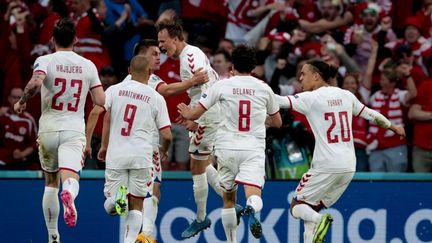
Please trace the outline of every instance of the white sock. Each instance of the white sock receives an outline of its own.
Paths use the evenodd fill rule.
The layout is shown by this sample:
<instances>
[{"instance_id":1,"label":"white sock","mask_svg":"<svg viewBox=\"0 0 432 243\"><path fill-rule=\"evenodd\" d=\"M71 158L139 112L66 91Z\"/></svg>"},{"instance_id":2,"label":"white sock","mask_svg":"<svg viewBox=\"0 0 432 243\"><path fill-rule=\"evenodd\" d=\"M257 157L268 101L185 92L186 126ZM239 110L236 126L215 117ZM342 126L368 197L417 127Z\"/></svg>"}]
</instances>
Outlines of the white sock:
<instances>
[{"instance_id":1,"label":"white sock","mask_svg":"<svg viewBox=\"0 0 432 243\"><path fill-rule=\"evenodd\" d=\"M125 228L124 243L135 243L135 241L138 236L141 227L142 217L142 212L138 210L130 210L125 220Z\"/></svg>"},{"instance_id":2,"label":"white sock","mask_svg":"<svg viewBox=\"0 0 432 243\"><path fill-rule=\"evenodd\" d=\"M63 186L62 190L66 190L70 192L74 200L76 198L79 192L79 183L76 179L72 178L68 178L63 182Z\"/></svg>"},{"instance_id":3,"label":"white sock","mask_svg":"<svg viewBox=\"0 0 432 243\"><path fill-rule=\"evenodd\" d=\"M246 205L248 205L252 206L253 209L254 207L255 213L256 213L260 212L263 206L262 198L256 195L251 195L247 200Z\"/></svg>"},{"instance_id":4,"label":"white sock","mask_svg":"<svg viewBox=\"0 0 432 243\"><path fill-rule=\"evenodd\" d=\"M144 199L143 210L142 232L146 235L153 236L153 232L155 225L155 221L157 216L159 199L157 197L153 196L149 198Z\"/></svg>"},{"instance_id":5,"label":"white sock","mask_svg":"<svg viewBox=\"0 0 432 243\"><path fill-rule=\"evenodd\" d=\"M58 197L59 189L57 188L49 187L45 187L42 204L44 217L47 229L49 236L53 234L57 234L59 237L58 227L59 207L59 201Z\"/></svg>"},{"instance_id":6,"label":"white sock","mask_svg":"<svg viewBox=\"0 0 432 243\"><path fill-rule=\"evenodd\" d=\"M221 197L223 197L223 192L219 182L219 178L218 173L215 167L211 164L206 167L206 172L207 180L210 185L217 194Z\"/></svg>"},{"instance_id":7,"label":"white sock","mask_svg":"<svg viewBox=\"0 0 432 243\"><path fill-rule=\"evenodd\" d=\"M314 231L316 226L316 224L310 221L304 221L304 243L312 243L314 235Z\"/></svg>"},{"instance_id":8,"label":"white sock","mask_svg":"<svg viewBox=\"0 0 432 243\"><path fill-rule=\"evenodd\" d=\"M305 221L310 221L316 224L319 224L321 220L322 215L313 210L311 207L306 204L296 204L292 209L292 213L293 217L302 219Z\"/></svg>"},{"instance_id":9,"label":"white sock","mask_svg":"<svg viewBox=\"0 0 432 243\"><path fill-rule=\"evenodd\" d=\"M235 208L223 208L221 211L221 216L222 222L227 240L228 243L236 243L237 241L236 233L237 225L237 218Z\"/></svg>"},{"instance_id":10,"label":"white sock","mask_svg":"<svg viewBox=\"0 0 432 243\"><path fill-rule=\"evenodd\" d=\"M105 199L104 205L105 211L106 209L107 214L112 215L117 215L115 208L115 198L113 197L109 197Z\"/></svg>"},{"instance_id":11,"label":"white sock","mask_svg":"<svg viewBox=\"0 0 432 243\"><path fill-rule=\"evenodd\" d=\"M197 175L193 175L193 189L195 202L197 206L197 221L200 222L204 221L204 220L206 216L206 206L208 194L208 187L207 180L205 172L204 174Z\"/></svg>"}]
</instances>

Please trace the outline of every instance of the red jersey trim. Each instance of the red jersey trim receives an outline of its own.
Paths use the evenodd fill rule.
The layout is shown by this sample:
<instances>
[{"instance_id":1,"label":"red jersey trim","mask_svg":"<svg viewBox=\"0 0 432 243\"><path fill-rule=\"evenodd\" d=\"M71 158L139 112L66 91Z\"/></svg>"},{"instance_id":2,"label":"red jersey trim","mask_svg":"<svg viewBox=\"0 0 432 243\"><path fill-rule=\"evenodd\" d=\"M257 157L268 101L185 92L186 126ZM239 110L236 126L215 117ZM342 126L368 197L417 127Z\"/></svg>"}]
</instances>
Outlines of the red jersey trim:
<instances>
[{"instance_id":1,"label":"red jersey trim","mask_svg":"<svg viewBox=\"0 0 432 243\"><path fill-rule=\"evenodd\" d=\"M42 73L42 74L46 75L46 72L42 70L36 70L32 73L34 74L38 73Z\"/></svg>"},{"instance_id":2,"label":"red jersey trim","mask_svg":"<svg viewBox=\"0 0 432 243\"><path fill-rule=\"evenodd\" d=\"M249 183L236 180L235 179L235 183L240 184L241 184L254 187L261 189L261 186Z\"/></svg>"},{"instance_id":3,"label":"red jersey trim","mask_svg":"<svg viewBox=\"0 0 432 243\"><path fill-rule=\"evenodd\" d=\"M159 87L163 84L167 84L163 81L161 82L159 82L156 87L155 90L158 91Z\"/></svg>"},{"instance_id":4,"label":"red jersey trim","mask_svg":"<svg viewBox=\"0 0 432 243\"><path fill-rule=\"evenodd\" d=\"M364 105L360 112L359 112L357 116L360 116L361 112L362 113L366 106Z\"/></svg>"},{"instance_id":5,"label":"red jersey trim","mask_svg":"<svg viewBox=\"0 0 432 243\"><path fill-rule=\"evenodd\" d=\"M208 109L200 102L199 101L199 105L207 111Z\"/></svg>"},{"instance_id":6,"label":"red jersey trim","mask_svg":"<svg viewBox=\"0 0 432 243\"><path fill-rule=\"evenodd\" d=\"M269 116L273 116L278 114L279 113L279 109L278 111L272 114L269 114Z\"/></svg>"},{"instance_id":7,"label":"red jersey trim","mask_svg":"<svg viewBox=\"0 0 432 243\"><path fill-rule=\"evenodd\" d=\"M171 125L169 125L159 128L159 131L169 128L171 128Z\"/></svg>"},{"instance_id":8,"label":"red jersey trim","mask_svg":"<svg viewBox=\"0 0 432 243\"><path fill-rule=\"evenodd\" d=\"M289 96L287 96L288 99L290 104L290 108L288 109L293 109L292 102Z\"/></svg>"},{"instance_id":9,"label":"red jersey trim","mask_svg":"<svg viewBox=\"0 0 432 243\"><path fill-rule=\"evenodd\" d=\"M89 89L92 90L99 87L103 87L102 86L101 84L94 86Z\"/></svg>"}]
</instances>

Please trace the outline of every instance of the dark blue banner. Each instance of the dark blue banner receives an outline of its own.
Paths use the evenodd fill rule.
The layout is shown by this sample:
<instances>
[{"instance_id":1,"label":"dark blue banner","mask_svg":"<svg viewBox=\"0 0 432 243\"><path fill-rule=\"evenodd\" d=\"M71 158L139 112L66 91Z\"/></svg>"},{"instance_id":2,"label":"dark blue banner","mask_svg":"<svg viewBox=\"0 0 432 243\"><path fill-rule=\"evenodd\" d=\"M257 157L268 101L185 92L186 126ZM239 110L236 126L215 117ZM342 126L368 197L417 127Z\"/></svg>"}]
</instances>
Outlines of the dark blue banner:
<instances>
[{"instance_id":1,"label":"dark blue banner","mask_svg":"<svg viewBox=\"0 0 432 243\"><path fill-rule=\"evenodd\" d=\"M327 211L333 215L334 222L326 242L339 243L347 242L366 243L411 243L432 242L432 182L407 182L395 181L378 182L354 181L333 208ZM43 180L22 180L6 179L0 181L1 192L0 209L0 243L30 242L47 242L47 236L41 208L43 189ZM180 238L180 234L195 215L195 206L193 198L191 181L181 181L169 180L162 183L162 195L157 223L158 242L220 242L225 240L220 215L221 199L210 189L208 205L208 214L212 221L212 227L196 237L185 241ZM106 215L103 206L103 180L82 180L80 188L80 193L77 199L78 219L77 227L72 229L66 227L61 214L59 222L62 243L77 242L119 242L119 230L121 224L119 218ZM261 213L263 229L263 237L261 241L254 239L250 233L244 218L238 229L239 242L283 242L298 243L302 242L302 224L288 213L292 193L298 182L289 181L287 182L267 182L263 194L264 207ZM240 186L238 196L240 204L244 205L244 193Z\"/></svg>"}]
</instances>

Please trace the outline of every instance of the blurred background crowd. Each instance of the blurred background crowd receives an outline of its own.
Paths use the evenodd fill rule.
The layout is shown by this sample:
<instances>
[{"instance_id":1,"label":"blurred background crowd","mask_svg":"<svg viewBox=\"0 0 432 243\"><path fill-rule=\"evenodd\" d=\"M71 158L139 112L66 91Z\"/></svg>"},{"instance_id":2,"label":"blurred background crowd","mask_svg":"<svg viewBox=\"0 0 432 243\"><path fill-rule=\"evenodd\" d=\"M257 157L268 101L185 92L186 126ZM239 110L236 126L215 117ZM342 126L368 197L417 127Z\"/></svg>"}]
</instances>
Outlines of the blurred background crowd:
<instances>
[{"instance_id":1,"label":"blurred background crowd","mask_svg":"<svg viewBox=\"0 0 432 243\"><path fill-rule=\"evenodd\" d=\"M290 95L301 92L301 85L298 81L298 72L304 62L312 58L319 58L339 68L339 74L332 84L351 91L364 103L388 117L392 123L404 125L408 132L407 140L401 140L392 133L367 122L363 118L354 117L352 127L356 150L358 171L387 172L432 172L432 84L430 76L432 72L432 0L187 0L0 0L0 90L2 106L0 110L0 169L40 169L37 154L37 121L40 115L40 98L33 99L24 114L16 114L11 107L21 96L25 85L32 75L32 63L38 56L54 52L51 42L52 28L57 20L63 17L70 17L75 21L77 30L77 41L73 50L94 62L98 69L104 88L121 81L126 75L129 62L132 57L134 44L143 38L157 39L156 22L168 18L181 18L188 43L199 47L207 54L214 68L222 78L230 76L231 59L230 54L237 44L246 43L257 48L258 65L253 74L268 83L275 93L282 95ZM285 126L280 130L269 129L267 139L267 173L269 178L297 178L307 170L312 155L314 140L307 121L302 115L286 110L282 112ZM164 170L189 170L188 131L175 123L177 116L176 105L181 102L189 103L185 94L166 98L173 127L174 140L169 160L163 163ZM168 83L180 82L179 61L162 55L160 69L155 73ZM95 130L92 145L94 153L98 151L102 127L101 118ZM86 159L86 169L103 169L104 165L93 156ZM87 102L87 115L91 109L91 102Z\"/></svg>"}]
</instances>

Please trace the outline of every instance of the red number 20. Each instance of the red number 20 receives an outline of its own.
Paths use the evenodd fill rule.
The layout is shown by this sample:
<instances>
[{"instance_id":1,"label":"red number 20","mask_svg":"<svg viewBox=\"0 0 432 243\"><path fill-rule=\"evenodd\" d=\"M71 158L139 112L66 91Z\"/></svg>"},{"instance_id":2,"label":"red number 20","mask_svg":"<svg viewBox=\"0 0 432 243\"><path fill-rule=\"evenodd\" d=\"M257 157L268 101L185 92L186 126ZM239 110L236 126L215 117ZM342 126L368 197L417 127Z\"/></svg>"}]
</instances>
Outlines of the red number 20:
<instances>
[{"instance_id":1,"label":"red number 20","mask_svg":"<svg viewBox=\"0 0 432 243\"><path fill-rule=\"evenodd\" d=\"M251 108L251 104L249 100L240 100L239 103L239 112L238 127L239 131L241 131L245 132L250 130L250 118Z\"/></svg>"},{"instance_id":2,"label":"red number 20","mask_svg":"<svg viewBox=\"0 0 432 243\"><path fill-rule=\"evenodd\" d=\"M341 138L342 142L347 142L351 140L351 130L349 126L348 115L347 111L343 111L338 113L340 126L341 126ZM339 141L339 136L337 135L332 136L331 134L334 128L336 127L337 123L336 117L334 112L326 112L328 113L324 113L324 116L325 120L331 120L331 124L327 131L327 135L328 143L338 143Z\"/></svg>"},{"instance_id":3,"label":"red number 20","mask_svg":"<svg viewBox=\"0 0 432 243\"><path fill-rule=\"evenodd\" d=\"M66 79L60 78L56 78L54 81L54 86L60 86L60 91L55 94L54 95L52 99L51 108L57 110L63 110L64 104L60 101L57 105L57 99L65 93L67 87L67 83ZM67 110L73 112L77 112L81 95L82 89L82 80L80 80L72 79L70 84L71 88L77 86L77 91L72 95L75 99L75 104L68 103L67 106Z\"/></svg>"},{"instance_id":4,"label":"red number 20","mask_svg":"<svg viewBox=\"0 0 432 243\"><path fill-rule=\"evenodd\" d=\"M125 109L124 116L123 120L127 123L127 128L122 128L121 131L121 135L124 136L130 136L131 131L135 116L137 108L137 106L131 104L127 104Z\"/></svg>"}]
</instances>

